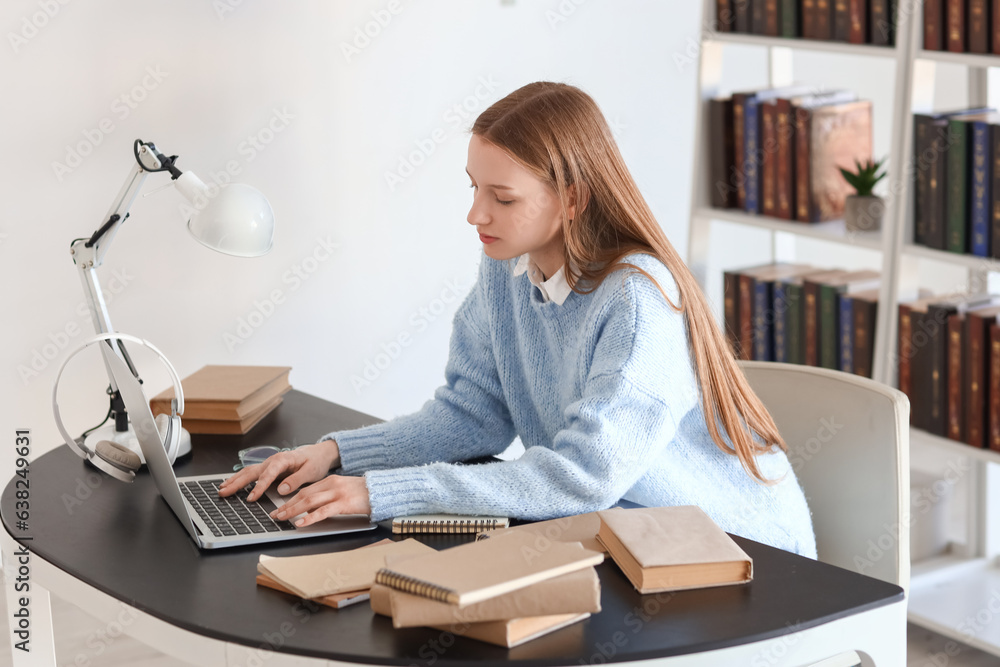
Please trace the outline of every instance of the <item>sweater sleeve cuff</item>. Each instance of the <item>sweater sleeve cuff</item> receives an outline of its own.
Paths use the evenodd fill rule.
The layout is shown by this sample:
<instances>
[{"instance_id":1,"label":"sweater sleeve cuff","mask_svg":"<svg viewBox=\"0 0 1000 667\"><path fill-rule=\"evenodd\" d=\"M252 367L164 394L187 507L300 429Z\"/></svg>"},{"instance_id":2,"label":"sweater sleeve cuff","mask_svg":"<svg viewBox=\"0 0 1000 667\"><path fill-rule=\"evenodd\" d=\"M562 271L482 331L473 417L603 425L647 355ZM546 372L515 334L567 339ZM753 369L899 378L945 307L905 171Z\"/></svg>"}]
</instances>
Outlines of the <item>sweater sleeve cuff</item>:
<instances>
[{"instance_id":1,"label":"sweater sleeve cuff","mask_svg":"<svg viewBox=\"0 0 1000 667\"><path fill-rule=\"evenodd\" d=\"M369 494L369 502L371 510L371 521L375 522L399 516L434 513L438 511L430 500L436 495L434 485L424 466L385 470L372 470L364 475Z\"/></svg>"},{"instance_id":2,"label":"sweater sleeve cuff","mask_svg":"<svg viewBox=\"0 0 1000 667\"><path fill-rule=\"evenodd\" d=\"M357 475L372 469L386 467L387 462L386 443L386 422L355 429L331 432L323 436L320 440L336 440L340 456L340 468L342 473L346 475Z\"/></svg>"}]
</instances>

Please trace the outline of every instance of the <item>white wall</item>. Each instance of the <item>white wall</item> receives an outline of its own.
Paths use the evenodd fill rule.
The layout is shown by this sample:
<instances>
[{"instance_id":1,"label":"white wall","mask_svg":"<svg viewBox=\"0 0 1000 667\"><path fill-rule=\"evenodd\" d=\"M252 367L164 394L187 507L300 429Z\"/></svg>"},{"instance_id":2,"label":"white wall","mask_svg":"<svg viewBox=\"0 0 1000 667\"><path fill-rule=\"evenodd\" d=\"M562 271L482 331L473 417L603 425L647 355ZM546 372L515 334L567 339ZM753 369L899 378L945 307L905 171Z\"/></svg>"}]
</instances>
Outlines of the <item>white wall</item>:
<instances>
[{"instance_id":1,"label":"white wall","mask_svg":"<svg viewBox=\"0 0 1000 667\"><path fill-rule=\"evenodd\" d=\"M5 42L0 48L0 188L5 214L0 221L4 325L2 404L0 463L11 470L14 428L31 428L36 455L59 444L49 402L57 365L93 330L88 316L79 314L83 296L67 245L97 228L131 167L133 139L150 140L206 180L232 160L241 171L236 179L260 187L272 202L278 224L273 252L253 261L218 255L194 243L183 228L176 191L152 192L169 180L165 174L151 175L100 269L115 327L158 344L184 376L209 363L290 365L293 386L384 419L417 410L442 382L452 315L475 277L481 245L465 217L471 197L464 169L468 127L477 112L520 85L540 78L571 82L591 92L615 127L624 156L668 235L682 252L686 247L695 69L673 60L698 34L696 3L625 0L483 0L308 2L289 3L174 0L58 4L55 0L8 0L0 11ZM78 433L104 418L106 380L94 354L74 360L59 396L70 432ZM407 333L411 342L366 386L351 384L390 342ZM404 181L390 189L385 177L434 136L444 137ZM168 382L146 355L135 353L151 396ZM262 323L236 345L226 340L247 319ZM262 150L250 150L248 136L266 138L270 125L281 129ZM367 30L375 34L358 52L345 55L344 48ZM68 149L89 153L66 172ZM272 308L263 303L277 290L282 302ZM330 242L339 246L327 260L324 248ZM456 123L454 106L468 106Z\"/></svg>"}]
</instances>

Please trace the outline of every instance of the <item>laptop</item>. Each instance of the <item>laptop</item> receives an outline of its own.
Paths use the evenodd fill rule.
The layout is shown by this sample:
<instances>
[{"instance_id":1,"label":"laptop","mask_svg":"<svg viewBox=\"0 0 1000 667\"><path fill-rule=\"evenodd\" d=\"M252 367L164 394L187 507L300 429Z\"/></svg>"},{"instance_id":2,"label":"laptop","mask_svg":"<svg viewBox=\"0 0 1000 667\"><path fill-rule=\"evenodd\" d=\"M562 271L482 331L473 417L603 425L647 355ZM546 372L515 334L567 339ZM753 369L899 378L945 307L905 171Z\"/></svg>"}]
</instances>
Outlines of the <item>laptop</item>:
<instances>
[{"instance_id":1,"label":"laptop","mask_svg":"<svg viewBox=\"0 0 1000 667\"><path fill-rule=\"evenodd\" d=\"M247 489L227 498L218 498L218 486L229 474L176 477L141 385L120 357L105 346L100 346L123 399L150 473L161 495L197 545L205 550L370 530L376 528L367 515L343 515L329 518L301 528L295 527L290 521L272 521L268 515L287 501L271 487L257 502L246 502Z\"/></svg>"}]
</instances>

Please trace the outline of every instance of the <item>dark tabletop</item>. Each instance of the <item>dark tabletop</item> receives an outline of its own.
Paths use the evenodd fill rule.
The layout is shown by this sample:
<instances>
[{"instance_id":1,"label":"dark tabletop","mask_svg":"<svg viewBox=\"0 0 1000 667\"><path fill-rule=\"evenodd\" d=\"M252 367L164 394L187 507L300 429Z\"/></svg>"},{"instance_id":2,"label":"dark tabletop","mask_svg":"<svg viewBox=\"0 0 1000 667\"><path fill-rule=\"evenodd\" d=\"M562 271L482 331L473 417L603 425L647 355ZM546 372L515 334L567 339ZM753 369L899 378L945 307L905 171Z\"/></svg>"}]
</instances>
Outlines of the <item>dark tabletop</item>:
<instances>
[{"instance_id":1,"label":"dark tabletop","mask_svg":"<svg viewBox=\"0 0 1000 667\"><path fill-rule=\"evenodd\" d=\"M31 551L102 592L179 627L221 640L279 651L358 663L404 665L517 663L526 667L641 660L715 649L771 638L904 599L902 588L735 536L736 541L754 560L754 580L749 584L640 596L610 559L596 567L601 581L602 611L583 621L510 650L423 627L394 630L390 619L374 615L367 602L336 610L255 585L257 555L290 556L353 549L387 537L402 539L381 527L373 531L259 546L200 551L158 493L149 474L142 470L132 485L118 482L85 463L63 445L33 461L30 468L31 500L29 531L15 531L13 516L15 493L13 480L5 487L0 505L4 528L16 538L31 535ZM231 471L239 448L265 444L288 446L313 442L325 432L376 423L377 419L293 390L279 407L245 435L193 435L193 452L176 463L177 476ZM440 550L467 541L469 537L421 535L416 538Z\"/></svg>"}]
</instances>

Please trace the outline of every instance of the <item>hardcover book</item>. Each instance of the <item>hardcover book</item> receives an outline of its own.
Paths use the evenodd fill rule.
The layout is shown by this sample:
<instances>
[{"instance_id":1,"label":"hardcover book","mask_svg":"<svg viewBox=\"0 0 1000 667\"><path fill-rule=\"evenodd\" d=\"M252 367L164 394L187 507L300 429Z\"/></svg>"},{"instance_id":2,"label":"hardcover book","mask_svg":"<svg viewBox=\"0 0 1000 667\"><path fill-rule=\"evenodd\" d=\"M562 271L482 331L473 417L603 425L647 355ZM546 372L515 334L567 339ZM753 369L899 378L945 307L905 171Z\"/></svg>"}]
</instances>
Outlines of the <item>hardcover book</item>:
<instances>
[{"instance_id":1,"label":"hardcover book","mask_svg":"<svg viewBox=\"0 0 1000 667\"><path fill-rule=\"evenodd\" d=\"M185 410L183 417L186 427L188 419L207 420L225 420L238 421L244 419L289 391L292 387L288 382L290 367L273 366L207 365L181 380L185 401ZM158 394L150 400L150 407L154 415L162 413L170 414L170 404L174 396L173 386Z\"/></svg>"},{"instance_id":2,"label":"hardcover book","mask_svg":"<svg viewBox=\"0 0 1000 667\"><path fill-rule=\"evenodd\" d=\"M434 629L508 648L512 648L570 625L588 618L590 613L580 613L518 618L474 623L438 624L427 626ZM371 591L370 603L373 612L383 616L392 616L391 598L391 589L385 586L374 585Z\"/></svg>"},{"instance_id":3,"label":"hardcover book","mask_svg":"<svg viewBox=\"0 0 1000 667\"><path fill-rule=\"evenodd\" d=\"M964 441L973 447L982 448L988 446L989 377L989 354L990 350L989 329L990 325L995 324L1000 313L1000 305L969 310L965 316L964 349L963 360L964 364L965 420Z\"/></svg>"},{"instance_id":4,"label":"hardcover book","mask_svg":"<svg viewBox=\"0 0 1000 667\"><path fill-rule=\"evenodd\" d=\"M552 542L545 550L536 548L536 536L520 532L497 539L478 540L441 551L412 558L381 569L375 574L375 582L403 591L457 605L471 604L557 576L596 565L603 561L603 553L587 550L579 543Z\"/></svg>"},{"instance_id":5,"label":"hardcover book","mask_svg":"<svg viewBox=\"0 0 1000 667\"><path fill-rule=\"evenodd\" d=\"M752 559L698 506L665 507L603 510L599 512L602 523L598 538L606 547L614 560L639 593L644 594L667 591L745 583L753 579Z\"/></svg>"},{"instance_id":6,"label":"hardcover book","mask_svg":"<svg viewBox=\"0 0 1000 667\"><path fill-rule=\"evenodd\" d=\"M454 605L386 587L385 593L389 598L394 628L419 627L440 624L456 624L503 620L535 616L575 613L596 613L601 610L600 581L594 568L588 568L542 581L480 602L462 606ZM396 560L391 557L385 562L391 567ZM384 588L379 583L372 588Z\"/></svg>"},{"instance_id":7,"label":"hardcover book","mask_svg":"<svg viewBox=\"0 0 1000 667\"><path fill-rule=\"evenodd\" d=\"M872 102L863 100L854 102L813 107L801 106L796 111L796 148L797 158L796 219L805 222L817 222L843 218L846 196L853 191L840 172L840 167L852 168L856 160L862 163L872 157Z\"/></svg>"},{"instance_id":8,"label":"hardcover book","mask_svg":"<svg viewBox=\"0 0 1000 667\"><path fill-rule=\"evenodd\" d=\"M388 541L384 543L353 550L301 556L274 557L263 554L259 556L258 571L303 598L310 599L348 592L370 589L375 580L376 572L383 567L387 554L408 554L416 556L432 555L438 553L433 548L413 539L407 539L398 542Z\"/></svg>"}]
</instances>

